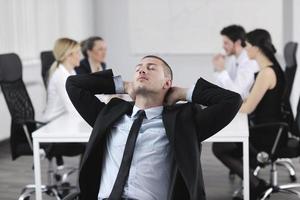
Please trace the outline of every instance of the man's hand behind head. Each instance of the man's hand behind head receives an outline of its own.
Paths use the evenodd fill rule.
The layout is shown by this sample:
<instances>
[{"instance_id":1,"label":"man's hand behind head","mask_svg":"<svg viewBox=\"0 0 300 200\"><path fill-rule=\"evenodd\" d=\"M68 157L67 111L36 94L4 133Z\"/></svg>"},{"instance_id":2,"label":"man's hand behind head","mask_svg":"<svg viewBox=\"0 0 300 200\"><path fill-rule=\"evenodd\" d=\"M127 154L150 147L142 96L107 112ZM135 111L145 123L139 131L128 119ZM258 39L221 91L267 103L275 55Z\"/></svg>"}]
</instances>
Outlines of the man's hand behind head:
<instances>
[{"instance_id":1,"label":"man's hand behind head","mask_svg":"<svg viewBox=\"0 0 300 200\"><path fill-rule=\"evenodd\" d=\"M165 98L165 101L164 101L166 105L174 105L176 102L181 101L186 101L187 88L173 87L171 87L168 91Z\"/></svg>"},{"instance_id":2,"label":"man's hand behind head","mask_svg":"<svg viewBox=\"0 0 300 200\"><path fill-rule=\"evenodd\" d=\"M132 82L128 82L124 81L124 87L125 93L129 95L134 102L136 98L136 94L133 87L133 83Z\"/></svg>"}]
</instances>

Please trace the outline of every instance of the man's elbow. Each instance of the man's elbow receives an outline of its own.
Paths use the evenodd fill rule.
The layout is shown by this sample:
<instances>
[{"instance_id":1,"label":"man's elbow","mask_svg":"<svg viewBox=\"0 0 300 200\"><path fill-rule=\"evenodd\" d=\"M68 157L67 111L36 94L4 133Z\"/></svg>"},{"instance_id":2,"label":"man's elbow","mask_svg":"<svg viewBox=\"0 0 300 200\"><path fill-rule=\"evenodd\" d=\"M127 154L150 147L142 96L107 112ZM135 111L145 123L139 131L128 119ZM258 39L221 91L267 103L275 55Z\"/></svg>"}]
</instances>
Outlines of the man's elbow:
<instances>
[{"instance_id":1,"label":"man's elbow","mask_svg":"<svg viewBox=\"0 0 300 200\"><path fill-rule=\"evenodd\" d=\"M230 98L231 109L232 110L237 113L241 107L243 102L241 95L237 93L233 92L231 99Z\"/></svg>"},{"instance_id":2,"label":"man's elbow","mask_svg":"<svg viewBox=\"0 0 300 200\"><path fill-rule=\"evenodd\" d=\"M235 98L236 103L238 106L240 108L243 102L242 96L240 94L236 93Z\"/></svg>"},{"instance_id":3,"label":"man's elbow","mask_svg":"<svg viewBox=\"0 0 300 200\"><path fill-rule=\"evenodd\" d=\"M67 91L68 91L68 87L69 88L73 87L71 86L74 85L74 78L77 76L73 75L71 76L70 76L67 78L65 86Z\"/></svg>"},{"instance_id":4,"label":"man's elbow","mask_svg":"<svg viewBox=\"0 0 300 200\"><path fill-rule=\"evenodd\" d=\"M74 81L75 75L71 76L69 76L66 81L65 86L65 88L70 98L71 98L70 94L71 95L74 88L74 83L75 83Z\"/></svg>"}]
</instances>

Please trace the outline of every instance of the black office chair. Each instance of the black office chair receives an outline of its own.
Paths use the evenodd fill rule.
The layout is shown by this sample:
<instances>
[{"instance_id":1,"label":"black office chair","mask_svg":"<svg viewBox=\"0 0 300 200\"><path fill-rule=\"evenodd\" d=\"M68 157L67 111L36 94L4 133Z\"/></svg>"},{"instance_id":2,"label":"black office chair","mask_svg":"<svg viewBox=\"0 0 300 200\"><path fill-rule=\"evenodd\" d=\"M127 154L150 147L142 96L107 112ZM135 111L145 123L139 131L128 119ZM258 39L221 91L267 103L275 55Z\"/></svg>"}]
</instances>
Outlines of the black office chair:
<instances>
[{"instance_id":1,"label":"black office chair","mask_svg":"<svg viewBox=\"0 0 300 200\"><path fill-rule=\"evenodd\" d=\"M0 82L1 88L3 93L12 119L11 124L11 132L10 139L12 159L14 160L21 156L26 155L32 155L32 138L31 133L45 123L39 122L34 120L34 110L22 78L22 67L20 59L17 55L12 53L13 54L6 54L0 55ZM19 200L28 200L35 189L35 185L27 185L22 191ZM42 188L45 193L55 196L60 199L57 189L55 187L43 185ZM42 147L46 151L50 150L50 145L43 145Z\"/></svg>"},{"instance_id":2,"label":"black office chair","mask_svg":"<svg viewBox=\"0 0 300 200\"><path fill-rule=\"evenodd\" d=\"M290 99L291 92L293 85L296 72L297 68L297 61L296 57L298 44L295 42L289 42L285 45L284 52L284 57L286 65L284 74L285 72L286 85L282 98L282 106L283 120L290 124L294 123L293 122L293 117L291 112Z\"/></svg>"},{"instance_id":3,"label":"black office chair","mask_svg":"<svg viewBox=\"0 0 300 200\"><path fill-rule=\"evenodd\" d=\"M293 189L298 188L300 189L300 183L295 183L279 185L277 181L278 179L278 173L276 167L276 161L281 158L295 158L300 156L300 144L298 139L294 138L288 138L284 146L280 145L281 139L287 132L290 128L288 124L284 122L275 123L271 124L273 126L277 126L278 128L277 136L272 148L271 152L267 153L265 152L261 152L258 154L258 158L261 157L260 161L264 164L271 164L270 175L270 185L263 195L259 200L264 200L269 197L273 193L283 192L287 193L296 194L300 199L300 192ZM292 131L294 135L300 137L300 97L299 99L297 109L297 114L293 124Z\"/></svg>"},{"instance_id":4,"label":"black office chair","mask_svg":"<svg viewBox=\"0 0 300 200\"><path fill-rule=\"evenodd\" d=\"M281 101L281 110L283 122L287 123L288 131L290 133L292 133L291 128L289 128L293 126L294 120L292 113L289 99L290 99L291 92L293 85L296 72L297 68L297 62L296 58L297 48L298 44L294 42L289 42L285 45L284 52L284 57L286 65L284 73L285 75L286 84ZM276 159L275 163L276 165L283 166L288 170L291 182L296 182L296 173L295 168L291 159L283 157ZM258 165L255 169L253 173L257 177L262 168L271 163L270 163L265 163ZM242 193L242 187L235 191L234 190L233 198L238 200L241 199ZM293 134L289 134L290 138L298 139L298 137ZM232 180L234 178L234 174L229 174L229 176ZM256 127L257 126L249 127L255 129ZM262 154L258 157L261 157L265 154Z\"/></svg>"},{"instance_id":5,"label":"black office chair","mask_svg":"<svg viewBox=\"0 0 300 200\"><path fill-rule=\"evenodd\" d=\"M14 160L20 156L33 154L32 145L32 132L45 123L35 121L34 113L34 109L22 78L22 66L20 58L16 54L12 53L10 54L4 54L0 55L0 84L12 119L11 126L11 132L10 139L12 158ZM53 196L57 199L60 200L64 194L61 193L76 187L68 185L60 185L59 188L57 183L66 183L66 175L60 176L54 168L52 164L52 157L65 155L70 156L80 155L84 150L84 146L76 146L76 148L72 148L72 144L67 144L71 148L66 152L61 146L65 144L44 144L40 147L44 149L45 155L49 161L48 180L48 184L42 186L42 191L47 194ZM31 195L35 192L35 185L30 184L26 186L22 191L19 200L29 200ZM75 170L71 169L73 170L66 173L69 174Z\"/></svg>"},{"instance_id":6,"label":"black office chair","mask_svg":"<svg viewBox=\"0 0 300 200\"><path fill-rule=\"evenodd\" d=\"M45 87L47 88L48 78L49 73L48 75L48 73L51 66L55 60L54 56L52 51L43 51L43 53L42 51L40 55L41 61L41 73L43 81Z\"/></svg>"},{"instance_id":7,"label":"black office chair","mask_svg":"<svg viewBox=\"0 0 300 200\"><path fill-rule=\"evenodd\" d=\"M71 193L62 199L65 200L79 200L79 196L80 192L75 192Z\"/></svg>"}]
</instances>

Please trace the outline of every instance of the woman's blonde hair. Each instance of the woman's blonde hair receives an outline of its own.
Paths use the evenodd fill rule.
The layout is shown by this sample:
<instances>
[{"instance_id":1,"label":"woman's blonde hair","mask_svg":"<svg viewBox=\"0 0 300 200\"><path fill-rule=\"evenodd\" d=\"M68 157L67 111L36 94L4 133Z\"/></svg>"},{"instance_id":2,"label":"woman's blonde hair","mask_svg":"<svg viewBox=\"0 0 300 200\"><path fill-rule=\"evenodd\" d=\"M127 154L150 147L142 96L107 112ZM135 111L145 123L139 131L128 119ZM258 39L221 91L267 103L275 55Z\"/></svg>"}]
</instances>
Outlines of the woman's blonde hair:
<instances>
[{"instance_id":1,"label":"woman's blonde hair","mask_svg":"<svg viewBox=\"0 0 300 200\"><path fill-rule=\"evenodd\" d=\"M50 78L60 64L65 61L65 60L70 54L79 49L80 49L80 44L76 41L72 39L68 38L60 38L56 40L53 50L53 52L55 59L54 63L51 66L49 70L49 73L48 80L50 80Z\"/></svg>"}]
</instances>

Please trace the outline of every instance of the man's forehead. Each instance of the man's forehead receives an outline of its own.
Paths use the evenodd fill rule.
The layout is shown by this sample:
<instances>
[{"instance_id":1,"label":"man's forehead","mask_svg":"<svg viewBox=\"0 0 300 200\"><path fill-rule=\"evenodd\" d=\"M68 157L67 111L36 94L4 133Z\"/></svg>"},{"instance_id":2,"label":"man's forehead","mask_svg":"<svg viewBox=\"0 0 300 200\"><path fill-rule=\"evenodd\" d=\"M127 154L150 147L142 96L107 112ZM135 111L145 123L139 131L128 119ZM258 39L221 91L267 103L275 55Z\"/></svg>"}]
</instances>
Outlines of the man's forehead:
<instances>
[{"instance_id":1,"label":"man's forehead","mask_svg":"<svg viewBox=\"0 0 300 200\"><path fill-rule=\"evenodd\" d=\"M145 57L147 58L143 58L140 62L141 63L145 63L143 64L149 63L153 63L158 65L162 65L164 63L162 61L156 58L150 57Z\"/></svg>"},{"instance_id":2,"label":"man's forehead","mask_svg":"<svg viewBox=\"0 0 300 200\"><path fill-rule=\"evenodd\" d=\"M228 36L224 35L222 35L223 41L226 42L233 42L231 40Z\"/></svg>"}]
</instances>

